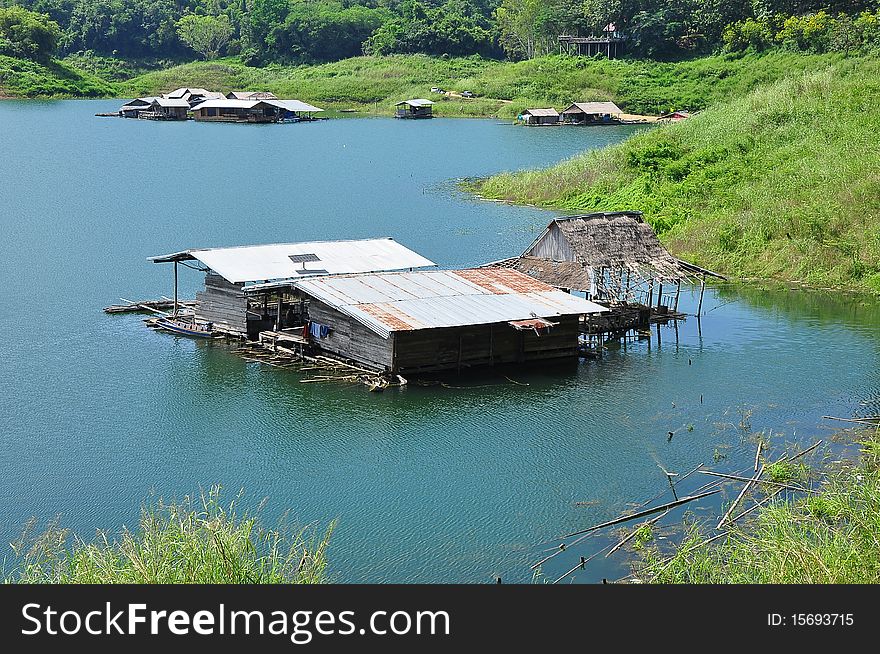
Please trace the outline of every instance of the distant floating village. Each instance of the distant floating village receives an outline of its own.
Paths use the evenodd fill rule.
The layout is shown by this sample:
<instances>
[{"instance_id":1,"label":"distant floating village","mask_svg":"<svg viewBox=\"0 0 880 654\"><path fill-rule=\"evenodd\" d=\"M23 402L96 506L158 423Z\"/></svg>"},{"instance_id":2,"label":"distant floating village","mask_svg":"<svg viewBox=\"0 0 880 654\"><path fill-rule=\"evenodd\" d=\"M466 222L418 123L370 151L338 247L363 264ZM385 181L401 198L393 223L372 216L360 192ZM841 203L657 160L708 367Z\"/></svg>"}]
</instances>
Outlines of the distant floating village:
<instances>
[{"instance_id":1,"label":"distant floating village","mask_svg":"<svg viewBox=\"0 0 880 654\"><path fill-rule=\"evenodd\" d=\"M138 98L126 103L114 114L99 114L147 120L178 121L192 119L200 121L243 123L271 123L313 121L323 109L295 99L279 99L273 93L262 91L235 91L224 94L200 88L179 88L167 94Z\"/></svg>"},{"instance_id":2,"label":"distant floating village","mask_svg":"<svg viewBox=\"0 0 880 654\"><path fill-rule=\"evenodd\" d=\"M112 113L101 113L97 115L149 120L172 121L194 120L199 121L241 123L282 123L320 120L318 115L325 110L296 99L280 99L273 93L266 91L233 91L225 94L200 88L183 87L162 95L142 97L131 100ZM687 111L672 111L655 118L626 115L613 101L574 102L560 112L553 108L536 108L524 110L517 117L517 123L528 126L597 125L632 124L654 121L679 121L691 116ZM433 117L434 101L424 98L417 98L396 102L394 117L401 119L429 119ZM467 99L478 97L473 92L453 93L434 86L430 91L437 95Z\"/></svg>"},{"instance_id":3,"label":"distant floating village","mask_svg":"<svg viewBox=\"0 0 880 654\"><path fill-rule=\"evenodd\" d=\"M722 276L670 255L638 211L580 215L554 219L534 242L519 256L465 269L438 270L435 263L390 238L305 242L186 250L148 258L152 263L173 265L173 297L106 307L107 313L150 312L148 327L187 337L233 340L248 359L285 367L330 370L310 381L342 379L367 383L373 390L407 383L404 376L600 356L607 340L642 336L652 323L685 319L678 306L682 283L700 283L701 295L707 278ZM178 298L178 267L196 269L204 274L204 287L192 301Z\"/></svg>"}]
</instances>

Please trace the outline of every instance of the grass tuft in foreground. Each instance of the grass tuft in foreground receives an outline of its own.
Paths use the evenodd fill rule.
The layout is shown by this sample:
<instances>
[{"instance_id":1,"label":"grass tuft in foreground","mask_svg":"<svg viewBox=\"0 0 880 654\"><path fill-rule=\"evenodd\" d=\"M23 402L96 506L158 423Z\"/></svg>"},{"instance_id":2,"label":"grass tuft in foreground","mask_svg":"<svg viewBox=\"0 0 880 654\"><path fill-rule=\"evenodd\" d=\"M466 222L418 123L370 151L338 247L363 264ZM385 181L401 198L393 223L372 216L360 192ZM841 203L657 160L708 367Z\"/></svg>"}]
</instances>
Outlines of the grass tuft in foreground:
<instances>
[{"instance_id":1,"label":"grass tuft in foreground","mask_svg":"<svg viewBox=\"0 0 880 654\"><path fill-rule=\"evenodd\" d=\"M21 538L12 545L16 555L15 567L5 576L5 583L57 583L62 584L107 583L305 584L326 582L326 549L334 524L321 537L308 529L290 534L283 530L262 527L256 514L247 512L239 513L235 500L223 505L219 485L206 493L167 504L161 500L143 507L138 528L133 530L124 529L116 539L101 533L89 543L52 524L38 535L32 535L33 523Z\"/></svg>"},{"instance_id":2,"label":"grass tuft in foreground","mask_svg":"<svg viewBox=\"0 0 880 654\"><path fill-rule=\"evenodd\" d=\"M735 525L729 537L718 544L700 545L706 538L696 527L670 560L662 559L656 550L650 550L638 565L640 577L656 583L830 583L880 583L880 430L869 432L862 443L862 456L859 465L831 473L828 485L820 493L795 500L772 503L758 511L757 518L743 525Z\"/></svg>"}]
</instances>

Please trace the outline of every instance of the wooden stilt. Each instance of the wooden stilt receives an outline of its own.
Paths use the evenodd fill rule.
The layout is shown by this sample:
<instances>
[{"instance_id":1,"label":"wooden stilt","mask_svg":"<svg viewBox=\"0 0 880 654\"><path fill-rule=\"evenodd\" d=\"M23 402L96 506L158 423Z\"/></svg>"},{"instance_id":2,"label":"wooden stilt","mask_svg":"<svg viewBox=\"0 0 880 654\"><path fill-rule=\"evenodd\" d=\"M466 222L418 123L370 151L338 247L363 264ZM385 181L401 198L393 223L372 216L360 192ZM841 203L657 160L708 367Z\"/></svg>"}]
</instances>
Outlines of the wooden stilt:
<instances>
[{"instance_id":1,"label":"wooden stilt","mask_svg":"<svg viewBox=\"0 0 880 654\"><path fill-rule=\"evenodd\" d=\"M663 288L663 286L662 281L659 285L657 303L657 305L658 313L662 304Z\"/></svg>"},{"instance_id":2,"label":"wooden stilt","mask_svg":"<svg viewBox=\"0 0 880 654\"><path fill-rule=\"evenodd\" d=\"M674 310L677 314L678 310L679 302L681 287L681 283L680 279L677 283L677 285L674 303Z\"/></svg>"},{"instance_id":3,"label":"wooden stilt","mask_svg":"<svg viewBox=\"0 0 880 654\"><path fill-rule=\"evenodd\" d=\"M281 318L283 299L283 293L279 293L278 301L277 306L277 312L275 324L275 331L280 331L282 324L282 318Z\"/></svg>"},{"instance_id":4,"label":"wooden stilt","mask_svg":"<svg viewBox=\"0 0 880 654\"><path fill-rule=\"evenodd\" d=\"M701 311L703 300L705 288L705 274L701 278L701 289L699 299L697 314L698 317L701 316Z\"/></svg>"},{"instance_id":5,"label":"wooden stilt","mask_svg":"<svg viewBox=\"0 0 880 654\"><path fill-rule=\"evenodd\" d=\"M178 262L174 261L173 271L174 271L173 298L173 311L172 316L175 317L178 315L179 302L178 301Z\"/></svg>"}]
</instances>

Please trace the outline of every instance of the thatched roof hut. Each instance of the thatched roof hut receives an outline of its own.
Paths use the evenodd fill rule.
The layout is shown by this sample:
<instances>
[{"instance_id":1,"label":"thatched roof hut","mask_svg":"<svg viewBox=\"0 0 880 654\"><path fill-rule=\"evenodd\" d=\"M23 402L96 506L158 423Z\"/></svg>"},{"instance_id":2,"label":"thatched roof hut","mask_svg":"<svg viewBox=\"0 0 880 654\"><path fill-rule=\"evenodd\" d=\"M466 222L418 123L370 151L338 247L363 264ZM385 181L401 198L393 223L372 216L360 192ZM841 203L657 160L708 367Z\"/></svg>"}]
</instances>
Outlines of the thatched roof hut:
<instances>
[{"instance_id":1,"label":"thatched roof hut","mask_svg":"<svg viewBox=\"0 0 880 654\"><path fill-rule=\"evenodd\" d=\"M492 266L512 268L559 288L582 291L595 295L622 297L634 287L655 282L677 284L683 281L693 281L709 276L721 278L718 274L681 260L671 255L661 243L650 225L644 221L641 211L597 213L554 219L520 257L488 264Z\"/></svg>"}]
</instances>

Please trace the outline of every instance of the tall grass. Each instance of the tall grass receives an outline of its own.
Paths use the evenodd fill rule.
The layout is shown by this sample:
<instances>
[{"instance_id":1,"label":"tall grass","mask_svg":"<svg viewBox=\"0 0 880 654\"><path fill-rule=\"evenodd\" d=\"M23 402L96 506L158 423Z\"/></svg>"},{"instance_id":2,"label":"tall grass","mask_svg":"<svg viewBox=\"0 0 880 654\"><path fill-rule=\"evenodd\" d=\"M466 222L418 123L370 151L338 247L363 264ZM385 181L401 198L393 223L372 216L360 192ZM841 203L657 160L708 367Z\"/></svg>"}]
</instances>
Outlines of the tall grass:
<instances>
[{"instance_id":1,"label":"tall grass","mask_svg":"<svg viewBox=\"0 0 880 654\"><path fill-rule=\"evenodd\" d=\"M650 550L638 567L642 577L656 583L880 583L880 431L865 435L861 464L832 475L829 483L819 494L796 500L773 503L759 510L757 518L750 523L736 526L729 537L720 544L698 545L706 537L696 528L669 561L660 557L656 550Z\"/></svg>"},{"instance_id":2,"label":"tall grass","mask_svg":"<svg viewBox=\"0 0 880 654\"><path fill-rule=\"evenodd\" d=\"M671 250L702 265L735 275L797 281L816 286L843 286L880 293L880 141L876 136L880 127L880 60L873 58L841 60L810 73L797 72L736 99L713 106L685 122L644 132L617 146L581 155L545 170L501 174L476 184L476 191L485 197L579 211L642 210Z\"/></svg>"},{"instance_id":3,"label":"tall grass","mask_svg":"<svg viewBox=\"0 0 880 654\"><path fill-rule=\"evenodd\" d=\"M252 69L233 58L212 62L197 62L141 75L122 84L122 92L129 95L153 94L188 85L224 90L259 88L337 108L357 108L388 113L395 101L413 97L427 97L437 101L437 115L514 117L524 109L537 106L555 106L561 109L572 101L612 99L628 112L655 114L670 108L700 109L717 101L744 94L762 83L779 79L794 71L808 70L838 60L839 56L771 53L763 55L719 55L675 63L561 56L549 56L522 62L503 62L472 57L447 59L416 55L399 55L384 57L359 57L316 66L270 66ZM430 95L430 88L436 86L453 91L469 90L481 97L470 100Z\"/></svg>"},{"instance_id":4,"label":"tall grass","mask_svg":"<svg viewBox=\"0 0 880 654\"><path fill-rule=\"evenodd\" d=\"M282 529L268 529L262 526L256 513L239 512L236 499L224 505L219 487L213 487L208 492L167 503L160 500L143 507L138 527L133 530L125 529L115 538L101 532L89 543L54 524L36 535L33 521L20 539L12 544L15 556L11 569L3 575L6 583L108 584L113 583L162 584L182 583L253 584L310 584L326 582L326 551L333 525L322 535L311 530L289 531Z\"/></svg>"}]
</instances>

